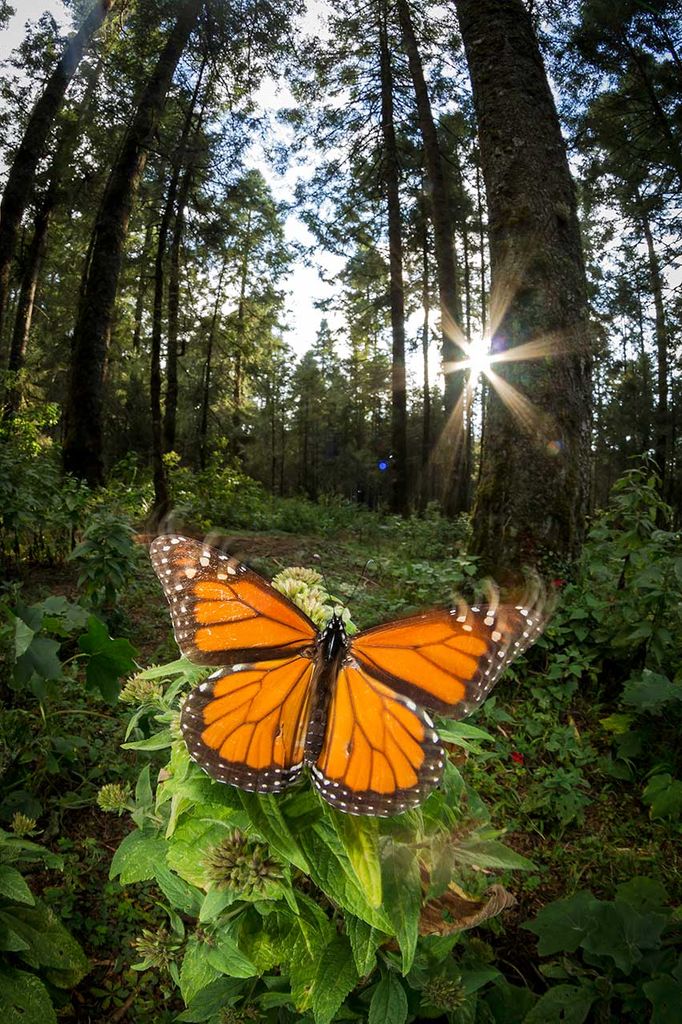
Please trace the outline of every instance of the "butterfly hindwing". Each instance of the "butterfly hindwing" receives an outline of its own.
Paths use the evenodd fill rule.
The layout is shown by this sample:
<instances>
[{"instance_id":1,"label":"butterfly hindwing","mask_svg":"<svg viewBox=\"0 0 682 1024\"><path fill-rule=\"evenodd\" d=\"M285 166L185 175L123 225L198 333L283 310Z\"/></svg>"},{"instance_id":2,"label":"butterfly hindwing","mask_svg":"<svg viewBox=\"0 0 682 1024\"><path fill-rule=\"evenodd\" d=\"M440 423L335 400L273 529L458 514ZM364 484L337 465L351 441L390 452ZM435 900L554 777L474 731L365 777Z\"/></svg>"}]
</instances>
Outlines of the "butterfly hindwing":
<instances>
[{"instance_id":1,"label":"butterfly hindwing","mask_svg":"<svg viewBox=\"0 0 682 1024\"><path fill-rule=\"evenodd\" d=\"M429 716L410 699L400 696L369 675L351 658L340 667L330 701L322 749L312 768L313 782L326 801L346 813L385 816L399 813L420 803L439 782L442 774L445 756Z\"/></svg>"},{"instance_id":2,"label":"butterfly hindwing","mask_svg":"<svg viewBox=\"0 0 682 1024\"><path fill-rule=\"evenodd\" d=\"M262 792L277 792L294 782L301 773L304 761L304 745L310 714L311 682L314 665L308 657L295 656L289 659L242 665L216 673L192 691L182 707L181 726L191 757L215 779L248 790Z\"/></svg>"},{"instance_id":3,"label":"butterfly hindwing","mask_svg":"<svg viewBox=\"0 0 682 1024\"><path fill-rule=\"evenodd\" d=\"M313 623L291 602L276 591L264 580L237 560L206 544L182 536L160 536L151 544L150 553L153 567L161 582L170 606L176 640L183 654L198 664L225 666L287 656L307 648L313 643L317 632Z\"/></svg>"},{"instance_id":4,"label":"butterfly hindwing","mask_svg":"<svg viewBox=\"0 0 682 1024\"><path fill-rule=\"evenodd\" d=\"M502 605L462 607L446 611L434 611L366 630L352 639L352 653L366 671L392 689L451 718L461 718L471 713L485 698L510 662L535 641L544 627L546 619L539 610L522 606Z\"/></svg>"}]
</instances>

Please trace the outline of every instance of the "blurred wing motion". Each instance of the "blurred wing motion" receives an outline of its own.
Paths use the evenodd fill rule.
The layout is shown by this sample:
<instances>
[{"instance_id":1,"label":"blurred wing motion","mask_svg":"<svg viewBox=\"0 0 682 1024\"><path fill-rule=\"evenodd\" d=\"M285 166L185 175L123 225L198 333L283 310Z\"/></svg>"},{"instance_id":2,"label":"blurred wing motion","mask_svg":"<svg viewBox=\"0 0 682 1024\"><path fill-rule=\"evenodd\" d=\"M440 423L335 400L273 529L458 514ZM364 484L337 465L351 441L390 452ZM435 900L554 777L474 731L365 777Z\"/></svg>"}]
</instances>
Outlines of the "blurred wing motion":
<instances>
[{"instance_id":1,"label":"blurred wing motion","mask_svg":"<svg viewBox=\"0 0 682 1024\"><path fill-rule=\"evenodd\" d=\"M227 666L252 661L286 657L303 651L314 644L317 632L315 625L291 602L272 588L266 581L238 561L208 545L181 536L161 536L149 546L152 565L161 582L170 606L176 641L183 654L198 664Z\"/></svg>"},{"instance_id":2,"label":"blurred wing motion","mask_svg":"<svg viewBox=\"0 0 682 1024\"><path fill-rule=\"evenodd\" d=\"M511 661L535 641L544 628L546 617L538 607L491 605L456 608L449 611L434 611L366 630L353 638L351 647L353 655L365 671L391 689L452 718L464 718L480 705Z\"/></svg>"},{"instance_id":3,"label":"blurred wing motion","mask_svg":"<svg viewBox=\"0 0 682 1024\"><path fill-rule=\"evenodd\" d=\"M424 705L455 719L466 716L482 702L508 664L538 638L548 617L541 604L465 606L447 611L434 611L366 630L348 642L340 620L335 617L323 633L290 601L238 561L205 544L179 536L158 537L150 547L152 562L170 604L176 639L182 653L197 663L224 667L190 693L182 710L182 729L191 757L215 779L252 791L277 792L294 782L308 764L314 784L326 802L348 813L382 816L398 813L421 802L441 779L445 754Z\"/></svg>"},{"instance_id":4,"label":"blurred wing motion","mask_svg":"<svg viewBox=\"0 0 682 1024\"><path fill-rule=\"evenodd\" d=\"M332 695L322 749L312 768L313 780L323 798L346 813L384 816L399 813L422 802L441 779L445 755L430 717L412 701L398 695L368 675L358 666L351 663L340 668Z\"/></svg>"}]
</instances>

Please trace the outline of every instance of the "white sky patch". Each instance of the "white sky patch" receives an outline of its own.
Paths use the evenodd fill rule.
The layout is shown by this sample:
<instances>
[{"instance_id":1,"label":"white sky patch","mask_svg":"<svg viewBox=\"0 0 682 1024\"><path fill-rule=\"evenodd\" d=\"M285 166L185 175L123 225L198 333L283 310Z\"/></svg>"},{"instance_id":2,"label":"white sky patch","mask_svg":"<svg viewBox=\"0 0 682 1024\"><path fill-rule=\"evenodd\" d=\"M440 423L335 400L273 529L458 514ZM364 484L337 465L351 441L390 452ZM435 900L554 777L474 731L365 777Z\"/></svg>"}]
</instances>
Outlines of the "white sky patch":
<instances>
[{"instance_id":1,"label":"white sky patch","mask_svg":"<svg viewBox=\"0 0 682 1024\"><path fill-rule=\"evenodd\" d=\"M11 51L23 41L25 34L25 26L28 21L36 21L46 12L51 14L60 26L71 27L71 16L61 0L10 0L11 6L15 8L15 13L10 19L6 28L0 32L0 60L4 60L10 55Z\"/></svg>"}]
</instances>

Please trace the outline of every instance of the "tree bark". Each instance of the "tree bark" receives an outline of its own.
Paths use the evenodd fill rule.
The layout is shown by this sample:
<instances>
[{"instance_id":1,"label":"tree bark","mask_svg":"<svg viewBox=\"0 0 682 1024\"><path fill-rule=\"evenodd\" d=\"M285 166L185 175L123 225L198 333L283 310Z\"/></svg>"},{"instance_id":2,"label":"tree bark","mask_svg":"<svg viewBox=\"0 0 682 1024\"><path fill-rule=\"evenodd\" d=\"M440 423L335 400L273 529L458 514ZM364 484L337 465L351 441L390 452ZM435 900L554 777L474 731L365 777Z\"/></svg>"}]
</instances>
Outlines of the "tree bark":
<instances>
[{"instance_id":1,"label":"tree bark","mask_svg":"<svg viewBox=\"0 0 682 1024\"><path fill-rule=\"evenodd\" d=\"M130 213L144 167L148 149L165 104L166 96L179 60L199 17L204 0L185 0L141 99L110 175L94 229L92 246L72 343L71 367L65 413L64 468L95 486L103 481L103 403L105 370L117 289Z\"/></svg>"},{"instance_id":2,"label":"tree bark","mask_svg":"<svg viewBox=\"0 0 682 1024\"><path fill-rule=\"evenodd\" d=\"M206 348L206 357L202 393L202 400L199 435L199 462L201 471L206 468L207 462L208 417L210 406L210 390L212 366L212 355L221 301L223 280L227 265L224 263L221 270L217 286L213 311L210 328L208 334Z\"/></svg>"},{"instance_id":3,"label":"tree bark","mask_svg":"<svg viewBox=\"0 0 682 1024\"><path fill-rule=\"evenodd\" d=\"M651 293L654 301L656 350L657 358L657 395L654 451L660 474L662 495L666 496L669 490L668 481L670 466L671 439L668 380L669 366L669 346L661 270L648 216L644 204L638 196L639 206L639 217L647 247Z\"/></svg>"},{"instance_id":4,"label":"tree bark","mask_svg":"<svg viewBox=\"0 0 682 1024\"><path fill-rule=\"evenodd\" d=\"M424 147L424 161L429 188L431 213L433 226L441 318L443 371L445 380L445 415L457 448L454 459L449 459L453 477L445 491L446 510L453 514L463 510L466 492L465 471L462 461L464 450L462 445L463 423L456 425L452 420L463 407L460 401L463 385L463 372L450 369L453 363L466 359L466 347L461 325L461 301L459 293L454 244L454 226L440 149L421 59L410 12L409 0L397 0L403 42L407 56L415 94L420 132Z\"/></svg>"},{"instance_id":5,"label":"tree bark","mask_svg":"<svg viewBox=\"0 0 682 1024\"><path fill-rule=\"evenodd\" d=\"M393 450L391 508L395 514L408 515L407 476L407 419L405 353L405 324L402 232L399 187L399 165L394 124L393 101L393 80L386 22L385 6L380 13L379 30L381 103L383 151L383 180L388 210L389 264L389 282L392 335L392 445Z\"/></svg>"},{"instance_id":6,"label":"tree bark","mask_svg":"<svg viewBox=\"0 0 682 1024\"><path fill-rule=\"evenodd\" d=\"M49 77L42 93L32 110L21 142L12 162L0 207L0 340L3 335L4 320L8 299L10 269L22 217L32 194L37 165L44 151L46 141L63 101L66 90L74 75L82 57L111 8L113 0L97 0L78 31L67 44L57 65Z\"/></svg>"},{"instance_id":7,"label":"tree bark","mask_svg":"<svg viewBox=\"0 0 682 1024\"><path fill-rule=\"evenodd\" d=\"M491 387L480 478L474 508L474 550L482 556L483 570L508 583L517 577L524 565L540 566L577 557L583 534L589 491L591 396L590 390L591 342L584 271L574 189L556 111L529 14L520 0L455 0L472 83L489 217L492 283L491 318L494 351L498 353L537 338L547 341L547 357L533 361L500 362L496 370L516 391L516 415Z\"/></svg>"}]
</instances>

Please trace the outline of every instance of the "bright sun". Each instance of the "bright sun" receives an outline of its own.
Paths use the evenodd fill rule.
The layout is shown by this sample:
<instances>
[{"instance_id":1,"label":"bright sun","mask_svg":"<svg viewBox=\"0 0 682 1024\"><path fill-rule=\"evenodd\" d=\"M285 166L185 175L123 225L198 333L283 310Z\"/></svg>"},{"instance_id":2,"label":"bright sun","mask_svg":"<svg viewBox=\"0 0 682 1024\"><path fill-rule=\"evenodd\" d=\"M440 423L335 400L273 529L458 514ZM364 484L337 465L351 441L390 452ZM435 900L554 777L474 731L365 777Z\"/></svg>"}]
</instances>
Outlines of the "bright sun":
<instances>
[{"instance_id":1,"label":"bright sun","mask_svg":"<svg viewBox=\"0 0 682 1024\"><path fill-rule=\"evenodd\" d=\"M486 374L490 369L493 359L492 355L489 350L490 340L486 337L477 337L471 340L468 350L468 358L467 362L471 369L471 374L474 381L478 380L480 376Z\"/></svg>"}]
</instances>

